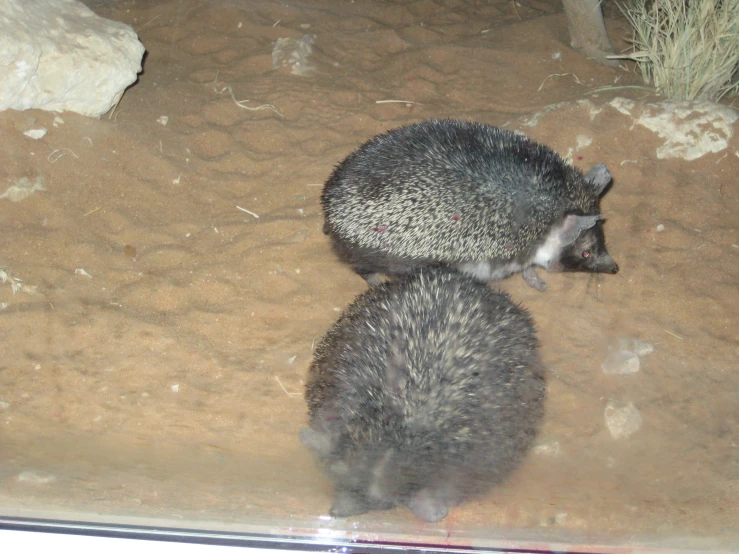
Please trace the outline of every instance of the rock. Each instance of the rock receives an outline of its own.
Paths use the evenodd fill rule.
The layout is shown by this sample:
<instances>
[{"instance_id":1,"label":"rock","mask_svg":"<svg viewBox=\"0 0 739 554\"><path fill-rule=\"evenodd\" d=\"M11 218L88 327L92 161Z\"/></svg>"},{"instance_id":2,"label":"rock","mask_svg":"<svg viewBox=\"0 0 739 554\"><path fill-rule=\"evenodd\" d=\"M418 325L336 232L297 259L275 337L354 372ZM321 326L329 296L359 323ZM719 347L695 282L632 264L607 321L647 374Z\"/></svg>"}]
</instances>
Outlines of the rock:
<instances>
[{"instance_id":1,"label":"rock","mask_svg":"<svg viewBox=\"0 0 739 554\"><path fill-rule=\"evenodd\" d=\"M603 372L609 374L631 374L640 371L640 357L650 354L654 351L654 346L649 342L634 338L628 337L617 339L607 346L609 353L601 365Z\"/></svg>"},{"instance_id":2,"label":"rock","mask_svg":"<svg viewBox=\"0 0 739 554\"><path fill-rule=\"evenodd\" d=\"M626 438L640 429L642 422L642 418L639 411L632 402L622 403L609 400L604 413L606 426L614 439Z\"/></svg>"},{"instance_id":3,"label":"rock","mask_svg":"<svg viewBox=\"0 0 739 554\"><path fill-rule=\"evenodd\" d=\"M291 73L300 76L304 76L314 70L313 66L309 65L308 58L312 53L315 36L305 35L301 39L285 38L278 38L274 45L272 52L273 69L278 69L285 66L291 67Z\"/></svg>"},{"instance_id":4,"label":"rock","mask_svg":"<svg viewBox=\"0 0 739 554\"><path fill-rule=\"evenodd\" d=\"M31 129L23 133L24 135L36 140L43 138L47 134L48 130L45 128L39 128L37 129Z\"/></svg>"},{"instance_id":5,"label":"rock","mask_svg":"<svg viewBox=\"0 0 739 554\"><path fill-rule=\"evenodd\" d=\"M56 480L55 476L47 472L38 470L28 470L20 473L17 478L19 482L25 482L39 484L45 484L50 483Z\"/></svg>"},{"instance_id":6,"label":"rock","mask_svg":"<svg viewBox=\"0 0 739 554\"><path fill-rule=\"evenodd\" d=\"M631 351L639 356L644 356L654 352L654 345L644 340L630 337L625 337L614 340L608 347L608 351L623 350Z\"/></svg>"},{"instance_id":7,"label":"rock","mask_svg":"<svg viewBox=\"0 0 739 554\"><path fill-rule=\"evenodd\" d=\"M112 108L119 100L125 89L137 79L145 49L132 29L127 25L101 18L77 0L3 0L0 4L0 110L12 109L21 110L36 108L51 111L73 111L87 116L98 117Z\"/></svg>"},{"instance_id":8,"label":"rock","mask_svg":"<svg viewBox=\"0 0 739 554\"><path fill-rule=\"evenodd\" d=\"M728 148L734 131L733 127L739 116L735 110L728 106L707 101L686 101L682 102L666 101L658 103L640 104L617 97L609 102L610 106L633 119L635 125L641 125L659 136L665 142L655 151L658 159L679 158L687 160L695 160L709 153L718 153Z\"/></svg>"},{"instance_id":9,"label":"rock","mask_svg":"<svg viewBox=\"0 0 739 554\"><path fill-rule=\"evenodd\" d=\"M607 374L630 374L638 372L640 368L640 361L639 357L636 353L626 350L614 350L609 353L601 365L603 372Z\"/></svg>"},{"instance_id":10,"label":"rock","mask_svg":"<svg viewBox=\"0 0 739 554\"><path fill-rule=\"evenodd\" d=\"M37 191L46 191L44 184L44 180L42 176L38 176L33 183L28 178L24 177L18 180L12 185L2 194L0 195L0 199L7 199L13 202L19 202L27 198L32 195Z\"/></svg>"}]
</instances>

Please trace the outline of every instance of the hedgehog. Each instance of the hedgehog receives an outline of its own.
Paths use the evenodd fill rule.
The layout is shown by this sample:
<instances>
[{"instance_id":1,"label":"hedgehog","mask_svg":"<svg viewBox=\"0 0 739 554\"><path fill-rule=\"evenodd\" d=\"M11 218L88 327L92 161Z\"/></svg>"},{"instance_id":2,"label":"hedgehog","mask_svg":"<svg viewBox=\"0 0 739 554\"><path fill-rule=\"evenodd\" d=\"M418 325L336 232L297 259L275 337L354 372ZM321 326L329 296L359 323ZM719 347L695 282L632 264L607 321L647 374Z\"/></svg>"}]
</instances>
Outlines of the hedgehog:
<instances>
[{"instance_id":1,"label":"hedgehog","mask_svg":"<svg viewBox=\"0 0 739 554\"><path fill-rule=\"evenodd\" d=\"M445 517L449 509L503 481L517 467L535 436L544 411L545 381L533 321L525 309L513 303L507 294L495 291L472 277L444 267L418 269L370 288L355 299L320 341L309 371L305 392L310 424L300 432L301 442L312 450L336 487L330 515L341 518L405 505L422 520L437 521Z\"/></svg>"},{"instance_id":2,"label":"hedgehog","mask_svg":"<svg viewBox=\"0 0 739 554\"><path fill-rule=\"evenodd\" d=\"M604 163L595 166L585 174L565 162L556 152L520 134L483 124L451 120L432 120L391 130L366 142L337 166L323 187L321 201L325 218L324 229L339 257L350 264L371 286L380 283L380 274L398 276L414 268L442 264L467 273L484 282L502 279L520 270L526 283L538 290L546 290L546 284L537 274L536 265L550 271L617 273L618 267L606 249L598 200L612 179Z\"/></svg>"}]
</instances>

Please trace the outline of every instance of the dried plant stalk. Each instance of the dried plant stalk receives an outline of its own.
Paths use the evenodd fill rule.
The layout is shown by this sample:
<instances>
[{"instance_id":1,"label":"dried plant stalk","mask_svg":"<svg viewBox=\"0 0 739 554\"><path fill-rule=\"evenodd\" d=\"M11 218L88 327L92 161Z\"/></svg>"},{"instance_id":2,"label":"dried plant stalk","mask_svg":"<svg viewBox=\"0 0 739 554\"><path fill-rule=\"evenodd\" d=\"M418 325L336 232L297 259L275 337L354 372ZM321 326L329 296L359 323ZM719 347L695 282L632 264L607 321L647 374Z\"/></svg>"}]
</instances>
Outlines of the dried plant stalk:
<instances>
[{"instance_id":1,"label":"dried plant stalk","mask_svg":"<svg viewBox=\"0 0 739 554\"><path fill-rule=\"evenodd\" d=\"M638 65L646 82L652 84L662 95L674 100L688 100L703 99L715 101L730 93L737 93L739 89L739 0L630 0L627 5L618 5L632 27L633 52L611 57L635 60Z\"/></svg>"}]
</instances>

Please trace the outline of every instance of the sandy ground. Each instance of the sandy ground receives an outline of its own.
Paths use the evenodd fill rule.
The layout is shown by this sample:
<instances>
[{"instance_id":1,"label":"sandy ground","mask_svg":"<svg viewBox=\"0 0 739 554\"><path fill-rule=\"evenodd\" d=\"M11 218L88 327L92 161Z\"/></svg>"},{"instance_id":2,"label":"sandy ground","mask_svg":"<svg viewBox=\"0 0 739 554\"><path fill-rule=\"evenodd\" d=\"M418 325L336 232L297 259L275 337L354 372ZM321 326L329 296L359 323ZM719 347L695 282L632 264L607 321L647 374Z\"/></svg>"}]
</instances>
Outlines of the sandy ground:
<instances>
[{"instance_id":1,"label":"sandy ground","mask_svg":"<svg viewBox=\"0 0 739 554\"><path fill-rule=\"evenodd\" d=\"M360 525L392 522L420 534L471 528L495 535L513 530L625 541L638 537L709 537L739 549L739 382L738 365L739 141L734 137L726 150L691 161L657 159L662 139L608 104L617 96L634 99L637 107L660 99L639 88L595 89L642 84L632 72L594 65L569 47L566 22L558 2L537 0L472 2L446 0L405 2L129 0L87 2L100 15L131 24L148 50L144 71L111 116L95 120L65 112L54 127L54 114L38 111L0 113L0 176L7 187L25 177L47 189L17 203L0 200L0 267L23 283L14 295L10 281L0 286L0 432L0 506L7 515L38 508L230 522L308 521L317 524L331 503L331 488L296 435L307 419L301 392L313 345L353 297L367 287L363 280L336 260L321 229L320 190L332 167L363 141L384 130L436 116L471 119L522 131L571 158L582 170L605 161L616 179L603 201L609 249L622 269L616 276L545 275L550 290L540 294L515 276L499 284L530 309L537 323L550 376L546 419L535 451L509 481L480 500L459 507L437 525L418 523L407 510L361 516ZM640 373L608 376L599 368L610 340L634 336L655 344L655 352L643 358ZM274 41L316 35L306 75L271 66ZM627 438L614 440L603 422L608 401L633 402L642 415L642 429ZM279 111L240 109L223 89L227 84L248 107L271 104ZM36 142L21 133L43 125L50 132ZM616 39L626 26L616 19L608 24Z\"/></svg>"}]
</instances>

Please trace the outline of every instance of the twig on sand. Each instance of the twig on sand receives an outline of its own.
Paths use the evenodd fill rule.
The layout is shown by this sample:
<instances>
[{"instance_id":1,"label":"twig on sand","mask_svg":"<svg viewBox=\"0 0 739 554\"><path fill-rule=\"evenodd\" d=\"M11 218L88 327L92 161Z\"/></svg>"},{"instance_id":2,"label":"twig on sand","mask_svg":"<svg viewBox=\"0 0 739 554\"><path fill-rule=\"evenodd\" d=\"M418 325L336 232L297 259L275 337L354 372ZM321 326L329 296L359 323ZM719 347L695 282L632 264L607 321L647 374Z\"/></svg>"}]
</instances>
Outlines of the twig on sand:
<instances>
[{"instance_id":1,"label":"twig on sand","mask_svg":"<svg viewBox=\"0 0 739 554\"><path fill-rule=\"evenodd\" d=\"M280 380L278 376L274 376L275 379L278 383L287 396L292 398L293 397L300 396L301 393L295 393L297 392L291 393L287 391L287 390Z\"/></svg>"},{"instance_id":2,"label":"twig on sand","mask_svg":"<svg viewBox=\"0 0 739 554\"><path fill-rule=\"evenodd\" d=\"M255 213L248 210L237 205L236 208L258 219L260 216Z\"/></svg>"},{"instance_id":3,"label":"twig on sand","mask_svg":"<svg viewBox=\"0 0 739 554\"><path fill-rule=\"evenodd\" d=\"M684 340L684 338L666 329L663 329L666 333L680 340Z\"/></svg>"},{"instance_id":4,"label":"twig on sand","mask_svg":"<svg viewBox=\"0 0 739 554\"><path fill-rule=\"evenodd\" d=\"M50 163L54 163L67 154L66 150L67 151L72 154L75 158L80 159L71 149L64 147L66 148L57 149L53 150L47 157L47 159Z\"/></svg>"},{"instance_id":5,"label":"twig on sand","mask_svg":"<svg viewBox=\"0 0 739 554\"><path fill-rule=\"evenodd\" d=\"M416 102L404 100L389 99L387 100L376 100L375 102L376 104L397 103L409 104L412 105L417 104Z\"/></svg>"},{"instance_id":6,"label":"twig on sand","mask_svg":"<svg viewBox=\"0 0 739 554\"><path fill-rule=\"evenodd\" d=\"M552 74L546 77L542 83L537 91L537 93L541 91L546 81L553 77L567 76L569 75L573 76L576 81L578 84L582 84L578 77L573 73L562 73L560 74Z\"/></svg>"},{"instance_id":7,"label":"twig on sand","mask_svg":"<svg viewBox=\"0 0 739 554\"><path fill-rule=\"evenodd\" d=\"M267 109L269 109L273 111L281 117L285 118L277 109L273 104L265 104L255 107L250 107L245 105L246 102L250 102L250 100L245 100L237 101L235 97L231 85L225 85L222 89L218 90L216 86L219 72L217 72L213 82L213 89L216 94L221 94L227 91L236 105L241 108L252 111Z\"/></svg>"},{"instance_id":8,"label":"twig on sand","mask_svg":"<svg viewBox=\"0 0 739 554\"><path fill-rule=\"evenodd\" d=\"M522 20L520 13L519 13L516 0L512 0L512 5L513 3L514 10L519 20Z\"/></svg>"},{"instance_id":9,"label":"twig on sand","mask_svg":"<svg viewBox=\"0 0 739 554\"><path fill-rule=\"evenodd\" d=\"M152 23L162 15L160 14L159 14L152 19L145 23L140 27L137 29L137 33L139 32L145 28Z\"/></svg>"},{"instance_id":10,"label":"twig on sand","mask_svg":"<svg viewBox=\"0 0 739 554\"><path fill-rule=\"evenodd\" d=\"M588 92L591 94L607 91L611 91L623 89L641 89L650 91L654 92L654 89L649 87L637 85L624 85L620 86L611 86L599 87Z\"/></svg>"}]
</instances>

